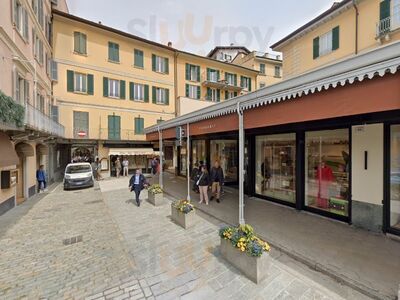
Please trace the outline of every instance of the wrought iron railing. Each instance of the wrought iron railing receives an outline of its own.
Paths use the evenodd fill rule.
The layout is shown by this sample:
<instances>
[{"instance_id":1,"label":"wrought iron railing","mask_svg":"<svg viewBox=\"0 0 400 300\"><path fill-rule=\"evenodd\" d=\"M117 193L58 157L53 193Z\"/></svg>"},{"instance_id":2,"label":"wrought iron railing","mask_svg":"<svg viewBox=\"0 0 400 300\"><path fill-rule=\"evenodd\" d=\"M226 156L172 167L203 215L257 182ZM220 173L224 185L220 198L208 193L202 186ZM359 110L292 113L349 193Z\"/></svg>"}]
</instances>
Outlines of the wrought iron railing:
<instances>
[{"instance_id":1,"label":"wrought iron railing","mask_svg":"<svg viewBox=\"0 0 400 300\"><path fill-rule=\"evenodd\" d=\"M390 16L378 22L377 25L376 32L377 30L377 37L380 37L396 29L400 28L400 12L396 12Z\"/></svg>"}]
</instances>

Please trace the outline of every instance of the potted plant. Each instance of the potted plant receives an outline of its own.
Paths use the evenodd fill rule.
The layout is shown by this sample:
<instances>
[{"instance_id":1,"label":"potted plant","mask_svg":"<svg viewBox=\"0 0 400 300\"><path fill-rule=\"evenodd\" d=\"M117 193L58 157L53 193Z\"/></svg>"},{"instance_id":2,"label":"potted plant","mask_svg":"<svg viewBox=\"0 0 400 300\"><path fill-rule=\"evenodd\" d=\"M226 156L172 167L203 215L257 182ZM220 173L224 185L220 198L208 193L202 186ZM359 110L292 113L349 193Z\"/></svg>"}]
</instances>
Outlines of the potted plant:
<instances>
[{"instance_id":1,"label":"potted plant","mask_svg":"<svg viewBox=\"0 0 400 300\"><path fill-rule=\"evenodd\" d=\"M172 220L181 226L186 229L191 227L194 225L195 217L194 206L187 200L178 200L171 203L171 216Z\"/></svg>"},{"instance_id":2,"label":"potted plant","mask_svg":"<svg viewBox=\"0 0 400 300\"><path fill-rule=\"evenodd\" d=\"M261 282L268 274L271 263L271 258L269 254L270 250L269 244L256 236L253 229L250 225L240 225L237 227L227 226L220 229L219 233L221 240L220 248L222 256L234 266L246 275L251 280L256 283Z\"/></svg>"},{"instance_id":3,"label":"potted plant","mask_svg":"<svg viewBox=\"0 0 400 300\"><path fill-rule=\"evenodd\" d=\"M148 189L148 201L155 206L159 206L163 204L164 204L163 195L163 191L160 185L158 184L153 184L155 185L151 185Z\"/></svg>"}]
</instances>

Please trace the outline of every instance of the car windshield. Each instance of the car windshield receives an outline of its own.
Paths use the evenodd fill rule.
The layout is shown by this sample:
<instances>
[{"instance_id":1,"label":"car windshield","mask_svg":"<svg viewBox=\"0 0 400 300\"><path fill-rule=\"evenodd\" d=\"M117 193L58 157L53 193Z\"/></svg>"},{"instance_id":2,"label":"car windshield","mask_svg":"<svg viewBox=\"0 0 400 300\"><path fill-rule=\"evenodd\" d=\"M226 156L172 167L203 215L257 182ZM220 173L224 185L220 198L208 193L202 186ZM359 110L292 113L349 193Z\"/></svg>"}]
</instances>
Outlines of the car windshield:
<instances>
[{"instance_id":1,"label":"car windshield","mask_svg":"<svg viewBox=\"0 0 400 300\"><path fill-rule=\"evenodd\" d=\"M71 174L80 173L84 173L91 172L91 167L87 165L75 165L71 166L68 166L66 172L66 173Z\"/></svg>"}]
</instances>

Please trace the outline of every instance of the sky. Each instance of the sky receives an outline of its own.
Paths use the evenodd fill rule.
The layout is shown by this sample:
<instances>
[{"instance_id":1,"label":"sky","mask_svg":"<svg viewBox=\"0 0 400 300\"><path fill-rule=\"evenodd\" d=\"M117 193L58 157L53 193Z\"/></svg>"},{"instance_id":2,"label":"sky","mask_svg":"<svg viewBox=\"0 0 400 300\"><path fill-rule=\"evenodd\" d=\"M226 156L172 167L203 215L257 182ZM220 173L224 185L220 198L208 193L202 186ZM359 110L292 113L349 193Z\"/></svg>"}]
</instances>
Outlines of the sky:
<instances>
[{"instance_id":1,"label":"sky","mask_svg":"<svg viewBox=\"0 0 400 300\"><path fill-rule=\"evenodd\" d=\"M108 26L158 42L165 44L171 41L174 48L199 54L206 55L214 46L227 45L231 44L245 46L250 50L265 52L272 52L268 47L332 6L334 0L282 0L278 1L268 0L132 0L67 0L70 13Z\"/></svg>"}]
</instances>

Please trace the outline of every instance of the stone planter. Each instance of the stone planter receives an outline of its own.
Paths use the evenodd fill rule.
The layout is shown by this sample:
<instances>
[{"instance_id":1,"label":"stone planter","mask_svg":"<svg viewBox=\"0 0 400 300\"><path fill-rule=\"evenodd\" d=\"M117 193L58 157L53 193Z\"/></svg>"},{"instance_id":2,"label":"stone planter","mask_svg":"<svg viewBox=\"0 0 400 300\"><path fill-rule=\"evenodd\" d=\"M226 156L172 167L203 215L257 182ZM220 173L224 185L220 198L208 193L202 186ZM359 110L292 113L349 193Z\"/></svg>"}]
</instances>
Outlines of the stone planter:
<instances>
[{"instance_id":1,"label":"stone planter","mask_svg":"<svg viewBox=\"0 0 400 300\"><path fill-rule=\"evenodd\" d=\"M186 214L178 210L171 204L171 219L176 223L185 229L187 229L195 225L195 211L191 211L190 213Z\"/></svg>"},{"instance_id":2,"label":"stone planter","mask_svg":"<svg viewBox=\"0 0 400 300\"><path fill-rule=\"evenodd\" d=\"M155 206L160 206L164 204L163 193L155 194L149 192L148 195L148 202L154 205Z\"/></svg>"},{"instance_id":3,"label":"stone planter","mask_svg":"<svg viewBox=\"0 0 400 300\"><path fill-rule=\"evenodd\" d=\"M226 260L243 273L251 280L257 284L267 277L272 261L269 253L265 252L259 257L253 257L244 252L242 252L238 249L233 246L230 241L225 239L221 238L220 245L220 249L222 256Z\"/></svg>"}]
</instances>

